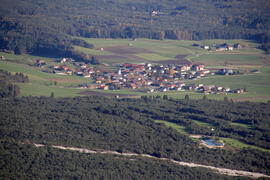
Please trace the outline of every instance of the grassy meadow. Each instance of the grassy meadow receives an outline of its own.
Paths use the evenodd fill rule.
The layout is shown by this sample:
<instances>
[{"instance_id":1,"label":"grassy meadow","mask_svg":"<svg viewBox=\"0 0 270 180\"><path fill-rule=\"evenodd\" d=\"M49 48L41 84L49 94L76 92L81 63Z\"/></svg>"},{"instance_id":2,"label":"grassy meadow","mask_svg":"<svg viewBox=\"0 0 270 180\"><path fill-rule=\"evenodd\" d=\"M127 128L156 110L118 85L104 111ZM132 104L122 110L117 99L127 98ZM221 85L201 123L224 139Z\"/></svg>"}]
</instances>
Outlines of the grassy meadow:
<instances>
[{"instance_id":1,"label":"grassy meadow","mask_svg":"<svg viewBox=\"0 0 270 180\"><path fill-rule=\"evenodd\" d=\"M249 148L251 149L263 151L270 152L268 149L266 149L256 146L247 144L240 141L236 139L220 137L215 137L218 139L222 140L225 144L225 148L227 148L232 149L230 148L237 149ZM186 131L186 127L173 123L162 120L156 120L155 123L158 123L163 124L166 126L174 129L179 133L189 136L195 141L198 141L198 139L195 139L190 136L192 134L190 134ZM193 121L197 124L203 127L213 127L211 124L198 121ZM235 125L244 127L249 128L251 127L249 126L244 124L236 123L231 123L231 125Z\"/></svg>"},{"instance_id":2,"label":"grassy meadow","mask_svg":"<svg viewBox=\"0 0 270 180\"><path fill-rule=\"evenodd\" d=\"M262 50L258 49L259 44L250 41L242 40L207 40L201 41L169 40L135 39L137 40L125 39L93 39L81 38L94 45L94 49L85 48L74 45L75 50L83 52L90 55L96 56L100 62L108 64L125 63L136 63L149 62L155 64L167 60L174 60L176 55L185 55L187 60L188 59L194 63L201 63L205 64L207 68L230 68L244 73L243 74L231 76L220 76L216 75L196 80L185 80L186 85L192 83L210 85L219 85L225 87L230 87L231 89L242 88L246 88L248 92L243 94L209 94L206 98L213 99L223 100L225 96L231 99L238 100L261 101L265 102L270 100L270 56L265 54ZM86 90L76 89L76 86L83 83L91 83L92 79L88 78L78 77L74 75L70 76L42 72L42 68L32 66L36 59L41 59L46 61L48 66L56 65L56 59L26 55L17 55L4 53L0 53L0 56L4 56L8 61L0 60L0 68L14 73L21 72L29 76L30 84L19 84L23 95L41 96L50 94L52 91L55 92L55 96L76 96L78 92ZM160 96L167 95L173 98L184 98L185 95L189 95L191 99L200 99L205 95L194 91L174 91L153 93L149 94L128 89L114 91L106 91L96 90L94 91L116 94L127 94L139 96L144 95ZM227 43L232 45L236 43L244 44L246 47L241 49L237 49L233 51L213 52L194 46L195 43L201 45L207 45ZM258 73L249 73L256 69ZM101 52L100 48L104 48Z\"/></svg>"}]
</instances>

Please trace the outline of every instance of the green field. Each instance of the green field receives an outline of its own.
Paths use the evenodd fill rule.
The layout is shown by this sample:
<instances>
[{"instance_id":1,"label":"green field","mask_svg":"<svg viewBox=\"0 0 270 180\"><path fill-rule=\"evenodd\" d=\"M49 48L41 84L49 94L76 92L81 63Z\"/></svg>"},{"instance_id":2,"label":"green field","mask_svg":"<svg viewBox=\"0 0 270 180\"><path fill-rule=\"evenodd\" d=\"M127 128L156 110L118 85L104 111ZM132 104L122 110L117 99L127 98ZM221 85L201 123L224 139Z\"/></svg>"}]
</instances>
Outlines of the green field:
<instances>
[{"instance_id":1,"label":"green field","mask_svg":"<svg viewBox=\"0 0 270 180\"><path fill-rule=\"evenodd\" d=\"M258 101L265 102L270 100L270 56L265 54L262 50L258 49L259 44L250 41L242 40L205 40L201 41L169 40L138 39L134 41L130 39L92 39L82 38L96 47L92 49L74 46L75 50L83 52L87 54L98 55L100 61L108 64L125 63L139 63L153 61L158 62L164 60L173 60L176 55L187 55L187 59L189 59L195 63L198 62L204 63L208 68L230 68L244 72L247 70L251 71L255 69L259 70L259 73L252 73L230 76L210 76L206 78L195 80L185 80L185 84L190 84L219 85L225 87L230 87L231 89L244 88L249 92L242 94L211 94L207 95L207 99L212 99L223 100L226 95L230 99L241 100ZM46 60L48 66L55 65L57 59L40 57L27 55L18 55L3 53L0 54L6 57L10 61L0 61L0 68L14 73L21 72L29 76L31 84L20 85L21 89L23 95L29 95L31 91L33 95L48 95L52 90L57 89L56 92L65 92L63 93L56 93L56 96L75 96L79 89L74 89L78 84L89 83L93 80L75 76L66 76L42 72L43 69L28 65L34 64L36 59ZM189 95L191 99L200 99L205 95L194 91L176 91L153 93L149 94L126 89L112 92L108 91L103 91L107 93L139 95L163 96L165 94L173 98L184 98L185 95ZM207 44L221 44L225 42L231 44L240 43L248 46L242 49L238 49L233 51L215 52L210 52L199 47L191 46L195 43L202 45ZM130 49L134 48L134 53L129 54L117 53L117 47L126 47ZM114 48L114 51L106 51L106 47ZM103 47L104 51L96 50ZM52 86L56 81L57 85ZM29 90L33 87L33 91Z\"/></svg>"},{"instance_id":2,"label":"green field","mask_svg":"<svg viewBox=\"0 0 270 180\"><path fill-rule=\"evenodd\" d=\"M140 57L147 60L151 60L155 61L164 60L173 59L171 58L166 57L156 54L146 53L142 53L140 54L136 54L136 56Z\"/></svg>"},{"instance_id":3,"label":"green field","mask_svg":"<svg viewBox=\"0 0 270 180\"><path fill-rule=\"evenodd\" d=\"M20 83L16 84L19 85L21 91L21 95L24 96L49 96L51 92L55 92L54 93L56 97L78 96L77 92L83 91L79 89L75 89L75 88L78 84L87 83L93 81L88 78L79 77L74 75L72 76L64 75L66 76L48 73L47 73L40 71L40 69L23 64L13 63L12 62L0 61L0 69L3 69L13 73L20 72L21 72L28 76L30 81L29 83Z\"/></svg>"},{"instance_id":4,"label":"green field","mask_svg":"<svg viewBox=\"0 0 270 180\"><path fill-rule=\"evenodd\" d=\"M217 137L217 139L223 140L225 144L225 148L227 147L231 148L230 147L238 149L247 148L263 151L270 152L270 150L266 149L251 145L244 143L236 139L229 138ZM177 124L161 120L156 120L155 123L159 123L164 124L168 127L170 127L174 129L178 132L185 135L191 135L184 129L187 129L183 126L177 125ZM213 127L211 124L198 121L193 120L195 123L203 127ZM232 125L238 125L244 127L250 127L248 126L243 125L245 124L236 123L232 123Z\"/></svg>"},{"instance_id":5,"label":"green field","mask_svg":"<svg viewBox=\"0 0 270 180\"><path fill-rule=\"evenodd\" d=\"M204 127L216 127L212 125L212 124L200 121L195 120L191 120L194 122L198 125Z\"/></svg>"},{"instance_id":6,"label":"green field","mask_svg":"<svg viewBox=\"0 0 270 180\"><path fill-rule=\"evenodd\" d=\"M233 147L239 149L243 148L247 148L263 151L270 152L270 150L266 149L251 145L247 144L244 143L238 140L229 138L218 138L224 141L225 143L225 147L228 146Z\"/></svg>"},{"instance_id":7,"label":"green field","mask_svg":"<svg viewBox=\"0 0 270 180\"><path fill-rule=\"evenodd\" d=\"M144 58L146 63L148 59L149 60L154 60L156 61L169 59L173 58L177 55L188 55L188 59L192 60L196 63L197 62L203 63L207 65L222 65L226 64L235 65L270 65L270 60L269 55L265 55L263 51L258 48L259 44L251 41L243 40L205 40L201 41L167 40L158 40L142 39L138 39L134 41L130 39L92 39L82 38L90 43L94 44L95 48L116 47L130 46L136 48L141 48L153 52L153 53L139 53L131 54L143 58ZM210 52L199 47L192 46L194 43L202 45L209 44L209 45L216 44L221 44L225 42L229 44L241 43L247 46L246 48L238 49L233 50L235 51ZM85 48L75 47L80 51L91 54L100 54L109 55L112 53L108 51L99 51ZM141 59L137 60L133 58L133 63L141 63ZM106 63L110 63L110 60L106 59L100 59ZM124 58L129 59L128 54Z\"/></svg>"},{"instance_id":8,"label":"green field","mask_svg":"<svg viewBox=\"0 0 270 180\"><path fill-rule=\"evenodd\" d=\"M246 128L250 128L253 127L247 124L240 123L236 123L232 122L231 124L230 122L230 125L243 127Z\"/></svg>"},{"instance_id":9,"label":"green field","mask_svg":"<svg viewBox=\"0 0 270 180\"><path fill-rule=\"evenodd\" d=\"M75 50L86 53L86 54L97 55L111 55L114 54L107 51L103 51L94 49L86 48L78 46L72 46L76 49Z\"/></svg>"},{"instance_id":10,"label":"green field","mask_svg":"<svg viewBox=\"0 0 270 180\"><path fill-rule=\"evenodd\" d=\"M222 65L226 64L235 65L263 65L263 62L259 54L225 54L227 53L223 54L211 53L213 54L203 54L198 57L196 57L192 58L193 61L211 65Z\"/></svg>"},{"instance_id":11,"label":"green field","mask_svg":"<svg viewBox=\"0 0 270 180\"><path fill-rule=\"evenodd\" d=\"M161 120L156 120L155 123L159 123L164 124L168 127L170 127L176 130L180 133L183 134L188 135L187 131L186 131L184 126L178 125L174 123L169 122Z\"/></svg>"}]
</instances>

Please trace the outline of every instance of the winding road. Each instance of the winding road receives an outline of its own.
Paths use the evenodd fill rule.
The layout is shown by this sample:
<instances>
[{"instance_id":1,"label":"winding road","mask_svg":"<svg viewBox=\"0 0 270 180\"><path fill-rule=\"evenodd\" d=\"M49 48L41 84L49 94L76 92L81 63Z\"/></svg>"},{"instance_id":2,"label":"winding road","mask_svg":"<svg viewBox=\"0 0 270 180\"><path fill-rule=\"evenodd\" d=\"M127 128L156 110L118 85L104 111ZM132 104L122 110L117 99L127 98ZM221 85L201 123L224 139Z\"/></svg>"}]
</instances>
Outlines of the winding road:
<instances>
[{"instance_id":1,"label":"winding road","mask_svg":"<svg viewBox=\"0 0 270 180\"><path fill-rule=\"evenodd\" d=\"M122 156L134 156L143 157L160 160L169 161L175 164L177 164L183 166L194 167L198 167L210 169L216 172L216 173L223 174L230 176L242 176L246 177L255 178L265 177L270 178L270 176L260 173L244 171L230 169L224 168L220 168L212 166L203 165L199 164L186 162L173 160L173 159L164 158L160 158L152 156L147 154L127 153L121 153L116 151L98 150L100 151L83 148L72 147L68 147L52 145L51 147L58 149L65 150L76 151L82 153L94 154L98 153L103 154L108 154ZM46 145L42 144L37 144L33 143L35 147L43 147Z\"/></svg>"}]
</instances>

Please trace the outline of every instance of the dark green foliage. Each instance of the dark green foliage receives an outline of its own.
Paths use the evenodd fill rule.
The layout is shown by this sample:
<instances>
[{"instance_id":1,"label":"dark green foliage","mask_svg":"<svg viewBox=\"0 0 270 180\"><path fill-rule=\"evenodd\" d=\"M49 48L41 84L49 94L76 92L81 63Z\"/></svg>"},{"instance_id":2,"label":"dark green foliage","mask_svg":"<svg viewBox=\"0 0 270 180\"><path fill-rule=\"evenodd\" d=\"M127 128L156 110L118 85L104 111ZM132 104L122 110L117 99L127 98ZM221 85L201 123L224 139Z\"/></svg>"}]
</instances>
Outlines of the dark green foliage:
<instances>
[{"instance_id":1,"label":"dark green foliage","mask_svg":"<svg viewBox=\"0 0 270 180\"><path fill-rule=\"evenodd\" d=\"M269 111L270 103L229 103L222 101L203 100L197 101L189 100L188 104L183 100L174 100L170 99L165 101L155 97L145 97L141 99L112 99L101 97L52 98L40 97L41 98L29 97L23 97L19 99L0 99L0 136L13 138L17 141L28 141L32 142L67 146L86 147L93 149L98 149L113 150L121 152L130 152L150 154L159 157L166 157L179 160L223 167L270 173L270 156L268 152L258 151L247 149L239 150L235 152L228 150L199 148L198 144L185 135L180 134L176 131L163 125L154 123L154 120L164 120L186 126L188 131L195 134L214 135L209 127L202 127L192 121L195 120L209 123L215 126L215 135L222 137L231 137L252 144L266 148L269 148L270 130ZM230 122L239 122L252 125L252 129L230 125Z\"/></svg>"},{"instance_id":2,"label":"dark green foliage","mask_svg":"<svg viewBox=\"0 0 270 180\"><path fill-rule=\"evenodd\" d=\"M134 180L138 179L142 180L157 179L178 179L189 180L204 179L211 180L248 179L250 178L232 177L217 174L201 168L190 168L183 166L179 166L169 162L154 160L148 158L128 157L119 157L111 155L91 154L85 154L76 152L59 150L48 147L37 148L32 145L19 143L14 140L2 140L0 146L0 179L109 179L123 179L127 180L131 179Z\"/></svg>"},{"instance_id":3,"label":"dark green foliage","mask_svg":"<svg viewBox=\"0 0 270 180\"><path fill-rule=\"evenodd\" d=\"M18 86L16 85L14 85L6 81L4 81L0 80L0 98L7 97L15 97L20 95L20 91Z\"/></svg>"},{"instance_id":4,"label":"dark green foliage","mask_svg":"<svg viewBox=\"0 0 270 180\"><path fill-rule=\"evenodd\" d=\"M27 75L26 77L23 73L19 72L21 73L15 73L17 74L13 75L9 72L8 71L0 70L0 80L2 80L12 82L19 82L28 83L29 81L29 79Z\"/></svg>"},{"instance_id":5,"label":"dark green foliage","mask_svg":"<svg viewBox=\"0 0 270 180\"><path fill-rule=\"evenodd\" d=\"M27 53L51 56L63 56L72 57L72 51L71 44L92 48L93 46L79 39L72 39L69 35L96 38L149 38L162 39L166 38L175 39L187 39L191 40L220 38L225 39L234 39L239 38L260 40L263 32L267 31L270 27L270 14L269 10L270 4L268 0L240 1L235 0L231 1L198 0L165 0L167 1L155 0L148 1L140 0L129 0L121 1L115 0L107 1L93 0L89 1L83 0L67 0L53 1L45 0L41 2L29 0L2 0L0 10L0 49L6 49L14 52L18 54L23 53ZM158 15L153 15L152 11L157 11Z\"/></svg>"},{"instance_id":6,"label":"dark green foliage","mask_svg":"<svg viewBox=\"0 0 270 180\"><path fill-rule=\"evenodd\" d=\"M22 73L17 73L14 75L13 75L9 72L2 70L0 70L0 97L15 97L20 95L20 90L18 86L17 85L13 85L12 83L19 82L26 83L24 82L29 82L28 76L26 76Z\"/></svg>"},{"instance_id":7,"label":"dark green foliage","mask_svg":"<svg viewBox=\"0 0 270 180\"><path fill-rule=\"evenodd\" d=\"M95 57L93 56L92 55L90 63L94 65L96 65L100 64L99 60Z\"/></svg>"},{"instance_id":8,"label":"dark green foliage","mask_svg":"<svg viewBox=\"0 0 270 180\"><path fill-rule=\"evenodd\" d=\"M92 48L90 49L94 48L94 45L92 44L90 44L83 40L79 39L74 39L70 42L72 42L72 44L83 47L88 48Z\"/></svg>"},{"instance_id":9,"label":"dark green foliage","mask_svg":"<svg viewBox=\"0 0 270 180\"><path fill-rule=\"evenodd\" d=\"M268 53L270 53L270 31L269 31L265 33L264 33L262 37L262 44L261 48L267 52Z\"/></svg>"}]
</instances>

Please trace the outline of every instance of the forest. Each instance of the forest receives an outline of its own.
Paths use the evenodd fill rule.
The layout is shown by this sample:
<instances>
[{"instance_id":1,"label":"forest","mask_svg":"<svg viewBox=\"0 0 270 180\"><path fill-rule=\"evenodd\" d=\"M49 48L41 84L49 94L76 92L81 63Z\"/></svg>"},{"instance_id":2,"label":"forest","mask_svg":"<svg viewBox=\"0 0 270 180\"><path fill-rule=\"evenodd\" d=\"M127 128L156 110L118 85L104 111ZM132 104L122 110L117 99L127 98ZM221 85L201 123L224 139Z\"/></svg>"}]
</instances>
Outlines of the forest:
<instances>
[{"instance_id":1,"label":"forest","mask_svg":"<svg viewBox=\"0 0 270 180\"><path fill-rule=\"evenodd\" d=\"M121 158L111 155L105 155L97 154L93 155L85 154L81 154L77 152L73 152L57 150L49 147L40 149L36 149L33 145L19 143L12 139L7 140L1 140L0 145L0 153L3 158L0 159L0 179L95 179L123 179L130 180L143 179L147 180L152 179L180 179L184 180L197 179L203 179L214 180L218 179L223 180L233 180L250 179L252 178L240 177L231 177L214 173L201 168L189 168L182 166L178 166L168 162L141 158Z\"/></svg>"},{"instance_id":2,"label":"forest","mask_svg":"<svg viewBox=\"0 0 270 180\"><path fill-rule=\"evenodd\" d=\"M224 0L220 1L212 0L202 0L198 1L192 0L168 0L164 1L158 0L135 0L137 1L128 0L124 1L120 0L81 0L77 1L71 0L59 1L3 0L0 9L0 49L19 54L26 53L48 56L58 56L75 57L81 60L87 60L87 57L83 54L78 55L78 52L74 51L72 45L77 45L85 47L94 47L81 39L72 37L103 38L147 38L162 39L166 38L171 39L199 40L204 39L252 39L263 43L263 49L269 49L264 43L268 36L270 14L269 10L270 6L270 2L266 0Z\"/></svg>"},{"instance_id":3,"label":"forest","mask_svg":"<svg viewBox=\"0 0 270 180\"><path fill-rule=\"evenodd\" d=\"M17 73L13 75L9 72L2 70L0 70L0 97L15 97L20 95L20 90L18 86L13 84L18 82L25 83L29 82L28 76L26 76L22 73Z\"/></svg>"},{"instance_id":4,"label":"forest","mask_svg":"<svg viewBox=\"0 0 270 180\"><path fill-rule=\"evenodd\" d=\"M60 98L46 97L24 97L18 98L14 97L4 98L0 98L0 109L1 117L0 134L3 139L13 139L17 142L34 143L40 143L50 145L56 145L80 147L84 147L94 149L114 150L120 152L132 152L142 154L149 154L158 157L164 157L178 160L241 170L270 174L270 158L269 151L265 151L248 148L232 149L211 149L204 147L199 147L198 142L193 140L189 137L159 123L155 123L156 120L164 120L186 126L188 132L191 133L203 134L221 137L228 137L269 150L269 133L270 103L240 103L224 101L204 100L192 100L186 99L178 100L156 97L143 97L140 99L118 99L102 97L91 97ZM194 119L198 121L210 123L215 126L216 131L212 132L209 127L204 127L194 123ZM236 122L250 124L253 128L246 128L239 126L233 126L229 122Z\"/></svg>"}]
</instances>

